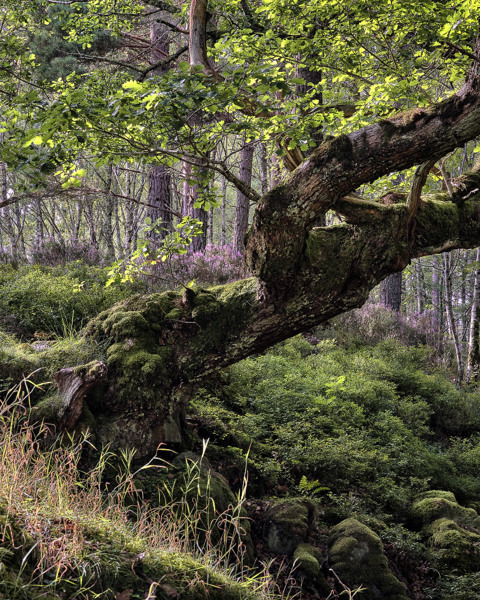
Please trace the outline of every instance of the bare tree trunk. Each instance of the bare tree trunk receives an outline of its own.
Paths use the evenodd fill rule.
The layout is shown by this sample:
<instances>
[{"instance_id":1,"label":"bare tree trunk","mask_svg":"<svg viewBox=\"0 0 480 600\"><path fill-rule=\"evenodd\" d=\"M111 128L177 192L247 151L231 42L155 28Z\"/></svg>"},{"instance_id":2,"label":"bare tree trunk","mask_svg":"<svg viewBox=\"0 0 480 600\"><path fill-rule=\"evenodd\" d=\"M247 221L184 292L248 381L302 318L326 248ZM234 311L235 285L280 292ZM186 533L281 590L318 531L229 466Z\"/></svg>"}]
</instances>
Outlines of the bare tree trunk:
<instances>
[{"instance_id":1,"label":"bare tree trunk","mask_svg":"<svg viewBox=\"0 0 480 600\"><path fill-rule=\"evenodd\" d=\"M391 275L381 282L380 287L380 302L386 307L396 312L400 312L402 299L402 271Z\"/></svg>"},{"instance_id":2,"label":"bare tree trunk","mask_svg":"<svg viewBox=\"0 0 480 600\"><path fill-rule=\"evenodd\" d=\"M220 242L222 246L226 246L226 219L227 197L227 183L225 177L222 176L221 180L222 184L222 194L221 217L221 237Z\"/></svg>"},{"instance_id":3,"label":"bare tree trunk","mask_svg":"<svg viewBox=\"0 0 480 600\"><path fill-rule=\"evenodd\" d=\"M479 299L480 261L480 248L477 248L473 282L473 287L471 303L471 311L469 331L466 377L466 381L478 383L480 370L480 305Z\"/></svg>"},{"instance_id":4,"label":"bare tree trunk","mask_svg":"<svg viewBox=\"0 0 480 600\"><path fill-rule=\"evenodd\" d=\"M11 214L10 206L6 205L2 210L3 214L3 218L9 242L10 248L9 252L11 257L14 258L16 254L16 241L12 219ZM4 162L0 162L1 192L1 197L2 203L6 204L8 199L8 180L6 164ZM3 139L3 135L1 135L0 140L1 142Z\"/></svg>"},{"instance_id":5,"label":"bare tree trunk","mask_svg":"<svg viewBox=\"0 0 480 600\"><path fill-rule=\"evenodd\" d=\"M192 186L189 182L192 177L192 168L190 164L184 162L183 173L184 178L183 191L183 214L199 220L202 224L202 234L194 238L191 245L191 249L195 252L204 251L207 241L208 219L208 212L201 207L196 207L195 205L199 198L199 184L195 182Z\"/></svg>"},{"instance_id":6,"label":"bare tree trunk","mask_svg":"<svg viewBox=\"0 0 480 600\"><path fill-rule=\"evenodd\" d=\"M421 260L416 260L414 266L415 270L415 274L416 308L418 313L421 314L425 311L425 283Z\"/></svg>"},{"instance_id":7,"label":"bare tree trunk","mask_svg":"<svg viewBox=\"0 0 480 600\"><path fill-rule=\"evenodd\" d=\"M114 209L114 198L112 194L113 178L113 166L108 166L108 174L106 184L106 190L107 192L105 200L106 205L103 223L103 235L106 245L106 260L115 260L115 249L113 237L113 224L112 224Z\"/></svg>"},{"instance_id":8,"label":"bare tree trunk","mask_svg":"<svg viewBox=\"0 0 480 600\"><path fill-rule=\"evenodd\" d=\"M265 144L261 143L259 147L260 147L260 176L261 194L264 195L268 192L269 186L269 178L268 167L267 152Z\"/></svg>"},{"instance_id":9,"label":"bare tree trunk","mask_svg":"<svg viewBox=\"0 0 480 600\"><path fill-rule=\"evenodd\" d=\"M461 384L463 380L464 370L462 350L458 334L457 326L453 310L451 276L452 278L451 267L451 259L450 254L444 252L443 256L444 272L445 294L445 305L449 330L454 343L457 363L457 384Z\"/></svg>"},{"instance_id":10,"label":"bare tree trunk","mask_svg":"<svg viewBox=\"0 0 480 600\"><path fill-rule=\"evenodd\" d=\"M171 231L173 226L172 213L171 175L168 167L162 164L154 164L149 167L148 178L147 215L153 223L161 219L161 224L157 230L150 233L150 238L160 241ZM166 26L155 21L151 23L150 30L150 41L152 45L151 56L154 64L158 63L168 55L170 43L169 34ZM159 77L163 75L167 72L166 68L159 67L151 71L151 76L155 76Z\"/></svg>"},{"instance_id":11,"label":"bare tree trunk","mask_svg":"<svg viewBox=\"0 0 480 600\"><path fill-rule=\"evenodd\" d=\"M244 250L244 237L248 227L250 200L238 190L237 196L234 233L233 248L235 252L239 252L243 254ZM253 156L255 147L253 142L244 144L241 153L241 160L239 174L239 178L250 186L252 176Z\"/></svg>"}]
</instances>

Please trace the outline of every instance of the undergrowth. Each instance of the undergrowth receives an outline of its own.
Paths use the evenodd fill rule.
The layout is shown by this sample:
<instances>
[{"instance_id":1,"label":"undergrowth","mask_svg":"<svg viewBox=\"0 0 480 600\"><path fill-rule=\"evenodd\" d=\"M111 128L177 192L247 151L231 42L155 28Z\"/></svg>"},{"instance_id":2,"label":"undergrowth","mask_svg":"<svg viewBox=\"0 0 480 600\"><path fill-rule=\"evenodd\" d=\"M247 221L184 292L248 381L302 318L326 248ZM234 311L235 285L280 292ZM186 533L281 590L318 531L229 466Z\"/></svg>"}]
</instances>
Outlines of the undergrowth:
<instances>
[{"instance_id":1,"label":"undergrowth","mask_svg":"<svg viewBox=\"0 0 480 600\"><path fill-rule=\"evenodd\" d=\"M85 451L93 450L87 438L58 440L53 446L46 446L45 438L52 435L45 423L34 426L28 423L26 404L33 388L28 380L6 393L0 404L0 536L0 599L23 600L34 598L54 600L106 598L128 600L169 597L190 599L205 598L249 599L271 597L273 585L264 570L251 570L244 563L239 542L243 528L239 513L245 491L239 495L237 504L220 515L210 501L208 489L198 486L201 465L193 461L187 463L183 484L193 491L197 501L187 506L168 484L162 490L163 503L155 508L145 502L135 484L137 473L131 473L132 453L124 453L119 457L106 450L99 452L95 465L88 469L83 466ZM141 470L166 468L166 463L155 458ZM224 532L220 537L212 534L217 528Z\"/></svg>"}]
</instances>

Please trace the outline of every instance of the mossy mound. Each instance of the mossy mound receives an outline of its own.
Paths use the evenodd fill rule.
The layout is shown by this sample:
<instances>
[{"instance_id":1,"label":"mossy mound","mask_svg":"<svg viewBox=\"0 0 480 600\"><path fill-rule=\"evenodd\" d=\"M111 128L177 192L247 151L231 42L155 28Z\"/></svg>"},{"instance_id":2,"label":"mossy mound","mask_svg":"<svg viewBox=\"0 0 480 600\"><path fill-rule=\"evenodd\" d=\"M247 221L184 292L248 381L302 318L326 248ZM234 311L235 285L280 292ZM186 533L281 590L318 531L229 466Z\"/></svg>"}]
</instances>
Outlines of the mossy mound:
<instances>
[{"instance_id":1,"label":"mossy mound","mask_svg":"<svg viewBox=\"0 0 480 600\"><path fill-rule=\"evenodd\" d=\"M314 508L312 502L296 499L283 500L275 504L270 508L267 516L269 521L268 540L268 546L271 551L277 554L281 554L290 555L305 539L312 524Z\"/></svg>"},{"instance_id":2,"label":"mossy mound","mask_svg":"<svg viewBox=\"0 0 480 600\"><path fill-rule=\"evenodd\" d=\"M331 566L342 582L352 590L361 586L366 589L357 596L364 599L407 600L405 588L392 573L389 568L387 559L384 554L381 539L372 530L355 519L349 518L334 527L329 538L329 559Z\"/></svg>"},{"instance_id":3,"label":"mossy mound","mask_svg":"<svg viewBox=\"0 0 480 600\"><path fill-rule=\"evenodd\" d=\"M4 390L20 382L22 378L28 376L41 366L34 349L28 344L23 344L16 340L13 336L0 331L0 389Z\"/></svg>"},{"instance_id":4,"label":"mossy mound","mask_svg":"<svg viewBox=\"0 0 480 600\"><path fill-rule=\"evenodd\" d=\"M295 578L302 580L302 587L312 588L316 592L326 596L330 594L331 590L321 570L321 566L324 559L321 551L310 544L302 543L297 546L294 552L293 556L295 563Z\"/></svg>"},{"instance_id":5,"label":"mossy mound","mask_svg":"<svg viewBox=\"0 0 480 600\"><path fill-rule=\"evenodd\" d=\"M469 572L477 572L480 568L480 537L479 533L468 531L460 526L455 521L445 518L440 518L425 528L426 533L429 534L429 541L434 551L432 557L436 564L449 570L455 569L456 572L466 573Z\"/></svg>"},{"instance_id":6,"label":"mossy mound","mask_svg":"<svg viewBox=\"0 0 480 600\"><path fill-rule=\"evenodd\" d=\"M412 514L415 520L423 526L422 530L432 551L431 559L439 568L462 573L474 572L480 570L480 518L475 510L463 507L457 503L455 496L450 492L434 490L422 494L412 507Z\"/></svg>"},{"instance_id":7,"label":"mossy mound","mask_svg":"<svg viewBox=\"0 0 480 600\"><path fill-rule=\"evenodd\" d=\"M48 562L40 553L41 542L25 536L16 515L10 515L0 508L0 518L3 534L0 540L0 597L14 600L28 598L46 598L56 600L67 597L84 598L95 597L107 600L123 597L133 598L158 597L172 597L180 600L255 600L261 596L248 582L235 581L225 573L184 553L158 548L152 548L150 544L104 518L97 521L87 516L78 516L72 519L62 515L50 516L49 524L57 528L60 536L81 530L85 551L72 557L65 572L57 572L56 579L50 576Z\"/></svg>"},{"instance_id":8,"label":"mossy mound","mask_svg":"<svg viewBox=\"0 0 480 600\"><path fill-rule=\"evenodd\" d=\"M433 490L422 494L414 503L412 507L412 516L417 523L423 526L428 525L434 521L442 518L451 519L461 526L478 529L480 529L480 517L474 509L463 507L457 503L455 496L450 492Z\"/></svg>"}]
</instances>

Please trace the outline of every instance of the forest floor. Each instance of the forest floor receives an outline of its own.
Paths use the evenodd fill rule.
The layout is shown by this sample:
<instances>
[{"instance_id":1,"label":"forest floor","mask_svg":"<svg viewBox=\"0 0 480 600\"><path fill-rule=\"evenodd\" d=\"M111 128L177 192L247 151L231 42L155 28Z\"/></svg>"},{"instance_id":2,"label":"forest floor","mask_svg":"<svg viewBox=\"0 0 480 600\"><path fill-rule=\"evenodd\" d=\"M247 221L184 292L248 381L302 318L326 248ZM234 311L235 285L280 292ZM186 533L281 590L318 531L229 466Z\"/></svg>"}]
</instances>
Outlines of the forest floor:
<instances>
[{"instance_id":1,"label":"forest floor","mask_svg":"<svg viewBox=\"0 0 480 600\"><path fill-rule=\"evenodd\" d=\"M202 389L192 398L187 418L190 440L178 456L164 448L148 467L137 469L131 454L94 449L95 437L53 441L52 427L32 422L29 408L52 392L48 382L56 369L102 356L102 347L91 347L79 332L97 311L132 294L132 288L105 289L102 271L77 265L76 271L65 272L38 268L2 269L0 276L0 387L4 401L0 412L2 465L0 476L0 598L7 600L45 598L49 600L85 599L236 598L301 597L306 599L343 597L427 600L469 600L480 595L480 395L476 387L456 387L450 365L450 348L429 346L429 334L382 307L370 305L231 367L218 382Z\"/></svg>"}]
</instances>

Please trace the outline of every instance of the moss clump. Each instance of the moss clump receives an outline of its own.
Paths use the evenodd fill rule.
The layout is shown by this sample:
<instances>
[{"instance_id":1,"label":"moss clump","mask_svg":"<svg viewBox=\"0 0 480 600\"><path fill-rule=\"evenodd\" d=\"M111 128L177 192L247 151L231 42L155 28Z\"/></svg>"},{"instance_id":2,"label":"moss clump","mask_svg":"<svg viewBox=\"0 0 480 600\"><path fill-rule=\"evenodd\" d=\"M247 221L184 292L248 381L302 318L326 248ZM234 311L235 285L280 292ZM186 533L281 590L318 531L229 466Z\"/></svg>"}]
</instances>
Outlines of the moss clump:
<instances>
[{"instance_id":1,"label":"moss clump","mask_svg":"<svg viewBox=\"0 0 480 600\"><path fill-rule=\"evenodd\" d=\"M459 233L460 213L456 204L450 201L444 201L450 198L443 195L438 195L437 197L433 196L428 197L428 201L424 198L415 215L416 229L415 235L418 244L423 247L435 249L443 244L445 240L457 238Z\"/></svg>"},{"instance_id":2,"label":"moss clump","mask_svg":"<svg viewBox=\"0 0 480 600\"><path fill-rule=\"evenodd\" d=\"M311 586L318 594L319 591L322 595L327 596L331 593L331 589L321 571L321 565L323 561L322 551L309 544L302 543L297 546L293 555L296 567L295 576L303 580L303 584Z\"/></svg>"},{"instance_id":3,"label":"moss clump","mask_svg":"<svg viewBox=\"0 0 480 600\"><path fill-rule=\"evenodd\" d=\"M297 564L300 571L306 576L313 579L317 577L320 573L320 567L322 560L322 555L320 550L309 544L303 543L298 545L293 554L294 559Z\"/></svg>"},{"instance_id":4,"label":"moss clump","mask_svg":"<svg viewBox=\"0 0 480 600\"><path fill-rule=\"evenodd\" d=\"M246 327L251 318L256 294L256 280L251 278L220 286L214 287L207 290L198 290L193 296L191 318L198 326L198 330L192 341L192 346L195 355L204 352L217 352L228 345L230 338Z\"/></svg>"},{"instance_id":5,"label":"moss clump","mask_svg":"<svg viewBox=\"0 0 480 600\"><path fill-rule=\"evenodd\" d=\"M454 521L446 518L440 518L429 525L424 531L430 535L429 542L434 551L432 558L440 567L444 567L450 570L454 569L462 573L469 572L477 572L480 568L480 534L465 530Z\"/></svg>"},{"instance_id":6,"label":"moss clump","mask_svg":"<svg viewBox=\"0 0 480 600\"><path fill-rule=\"evenodd\" d=\"M424 494L413 504L412 513L414 520L422 526L427 525L439 518L448 518L464 526L476 528L480 528L480 518L474 509L462 507L456 501L455 497L451 492L437 491L431 491Z\"/></svg>"},{"instance_id":7,"label":"moss clump","mask_svg":"<svg viewBox=\"0 0 480 600\"><path fill-rule=\"evenodd\" d=\"M313 517L313 504L307 501L295 499L284 500L272 506L268 513L269 524L268 539L268 546L271 551L280 554L292 554L297 546L304 541L308 533Z\"/></svg>"},{"instance_id":8,"label":"moss clump","mask_svg":"<svg viewBox=\"0 0 480 600\"><path fill-rule=\"evenodd\" d=\"M37 353L30 345L21 343L12 336L0 331L0 389L7 389L13 385L17 384L23 377L28 375L37 369L40 365Z\"/></svg>"},{"instance_id":9,"label":"moss clump","mask_svg":"<svg viewBox=\"0 0 480 600\"><path fill-rule=\"evenodd\" d=\"M367 589L359 594L359 598L369 599L374 598L389 600L407 600L405 588L391 572L388 566L388 561L384 554L381 539L372 530L355 519L350 518L343 521L333 528L329 541L329 559L332 567L343 583L352 589L361 586Z\"/></svg>"}]
</instances>

